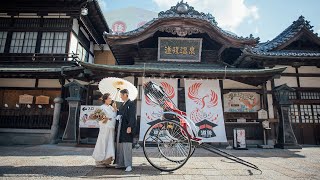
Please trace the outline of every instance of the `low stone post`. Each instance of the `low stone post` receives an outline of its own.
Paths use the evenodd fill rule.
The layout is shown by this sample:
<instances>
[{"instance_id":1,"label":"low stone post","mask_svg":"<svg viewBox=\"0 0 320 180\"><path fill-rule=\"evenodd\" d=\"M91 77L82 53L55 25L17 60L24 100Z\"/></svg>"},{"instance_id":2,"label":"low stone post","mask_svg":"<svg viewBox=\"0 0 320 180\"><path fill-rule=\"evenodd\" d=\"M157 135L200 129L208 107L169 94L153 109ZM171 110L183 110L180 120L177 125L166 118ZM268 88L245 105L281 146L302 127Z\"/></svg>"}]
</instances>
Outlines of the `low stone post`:
<instances>
[{"instance_id":1,"label":"low stone post","mask_svg":"<svg viewBox=\"0 0 320 180\"><path fill-rule=\"evenodd\" d=\"M57 138L59 126L60 115L61 111L61 105L63 101L64 100L60 97L56 97L54 100L55 105L54 107L53 122L51 128L50 144L54 144L57 143Z\"/></svg>"}]
</instances>

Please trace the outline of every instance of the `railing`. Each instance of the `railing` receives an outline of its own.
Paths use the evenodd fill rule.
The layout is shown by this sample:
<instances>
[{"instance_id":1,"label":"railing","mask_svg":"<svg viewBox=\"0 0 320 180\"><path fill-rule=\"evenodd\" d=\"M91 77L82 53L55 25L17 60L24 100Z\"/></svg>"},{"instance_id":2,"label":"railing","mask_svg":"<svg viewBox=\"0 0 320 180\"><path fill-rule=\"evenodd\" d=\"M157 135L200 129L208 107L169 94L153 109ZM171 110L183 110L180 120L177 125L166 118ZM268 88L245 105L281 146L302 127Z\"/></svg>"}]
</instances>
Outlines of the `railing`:
<instances>
[{"instance_id":1,"label":"railing","mask_svg":"<svg viewBox=\"0 0 320 180\"><path fill-rule=\"evenodd\" d=\"M32 106L26 107L28 106L24 107L21 107L12 109L6 108L1 108L0 111L0 128L11 128L30 129L50 129L52 124L53 118L53 110L55 110L51 107Z\"/></svg>"}]
</instances>

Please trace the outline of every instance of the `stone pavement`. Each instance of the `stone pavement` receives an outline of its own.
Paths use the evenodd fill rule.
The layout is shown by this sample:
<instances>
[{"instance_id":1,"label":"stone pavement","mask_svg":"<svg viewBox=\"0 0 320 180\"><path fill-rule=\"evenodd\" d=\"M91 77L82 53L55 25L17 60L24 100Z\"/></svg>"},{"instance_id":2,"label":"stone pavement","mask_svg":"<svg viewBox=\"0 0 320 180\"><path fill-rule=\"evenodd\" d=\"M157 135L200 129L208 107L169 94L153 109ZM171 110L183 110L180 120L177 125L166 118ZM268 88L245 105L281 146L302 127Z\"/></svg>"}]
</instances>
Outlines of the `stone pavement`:
<instances>
[{"instance_id":1,"label":"stone pavement","mask_svg":"<svg viewBox=\"0 0 320 180\"><path fill-rule=\"evenodd\" d=\"M143 155L142 148L134 150L134 171L129 173L117 169L109 168L95 168L94 161L91 157L94 148L82 147L72 147L53 145L39 145L37 146L0 146L0 179L77 179L85 180L88 179L149 179L195 179L199 180L204 179L278 179L320 179L320 147L306 147L301 150L263 149L235 150L225 150L259 166L262 171L262 175L257 171L215 155L202 149L196 149L195 153L181 169L170 173L161 172L153 168L147 161Z\"/></svg>"}]
</instances>

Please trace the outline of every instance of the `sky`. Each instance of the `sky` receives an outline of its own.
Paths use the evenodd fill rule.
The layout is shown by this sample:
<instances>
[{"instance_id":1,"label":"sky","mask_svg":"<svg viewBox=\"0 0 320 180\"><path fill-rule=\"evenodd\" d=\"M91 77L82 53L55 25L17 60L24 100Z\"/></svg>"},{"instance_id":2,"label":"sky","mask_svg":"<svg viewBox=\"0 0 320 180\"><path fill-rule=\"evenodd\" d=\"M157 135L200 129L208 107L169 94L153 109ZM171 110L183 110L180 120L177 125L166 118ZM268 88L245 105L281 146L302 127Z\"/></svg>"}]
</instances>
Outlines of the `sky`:
<instances>
[{"instance_id":1,"label":"sky","mask_svg":"<svg viewBox=\"0 0 320 180\"><path fill-rule=\"evenodd\" d=\"M259 37L261 42L271 40L279 34L302 15L314 26L313 29L315 32L320 34L320 21L319 14L320 0L187 0L186 2L191 6L193 6L197 11L212 14L220 27L225 30L232 32L239 36L248 37L251 33L255 37ZM178 0L98 0L110 28L118 26L117 22L124 22L126 25L125 31L129 31L134 29L146 22L157 16L160 11L164 11L177 4Z\"/></svg>"}]
</instances>

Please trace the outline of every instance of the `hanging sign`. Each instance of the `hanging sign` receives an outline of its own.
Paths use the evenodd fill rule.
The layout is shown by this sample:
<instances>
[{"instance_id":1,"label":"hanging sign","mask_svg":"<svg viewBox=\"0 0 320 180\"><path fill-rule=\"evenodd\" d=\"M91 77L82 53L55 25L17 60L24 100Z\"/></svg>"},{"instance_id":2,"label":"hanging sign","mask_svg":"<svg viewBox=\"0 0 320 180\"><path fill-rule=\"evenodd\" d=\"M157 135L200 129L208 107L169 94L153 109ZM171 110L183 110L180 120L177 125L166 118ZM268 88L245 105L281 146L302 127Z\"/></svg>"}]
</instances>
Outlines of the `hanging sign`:
<instances>
[{"instance_id":1,"label":"hanging sign","mask_svg":"<svg viewBox=\"0 0 320 180\"><path fill-rule=\"evenodd\" d=\"M36 96L36 103L34 104L49 104L49 101L50 97L49 96L45 96L41 95L42 96Z\"/></svg>"},{"instance_id":2,"label":"hanging sign","mask_svg":"<svg viewBox=\"0 0 320 180\"><path fill-rule=\"evenodd\" d=\"M34 96L26 94L22 95L19 95L19 104L32 104L33 102L33 98Z\"/></svg>"},{"instance_id":3,"label":"hanging sign","mask_svg":"<svg viewBox=\"0 0 320 180\"><path fill-rule=\"evenodd\" d=\"M175 38L163 37L159 37L158 44L158 61L169 61L190 62L200 62L201 58L202 40L201 38Z\"/></svg>"}]
</instances>

